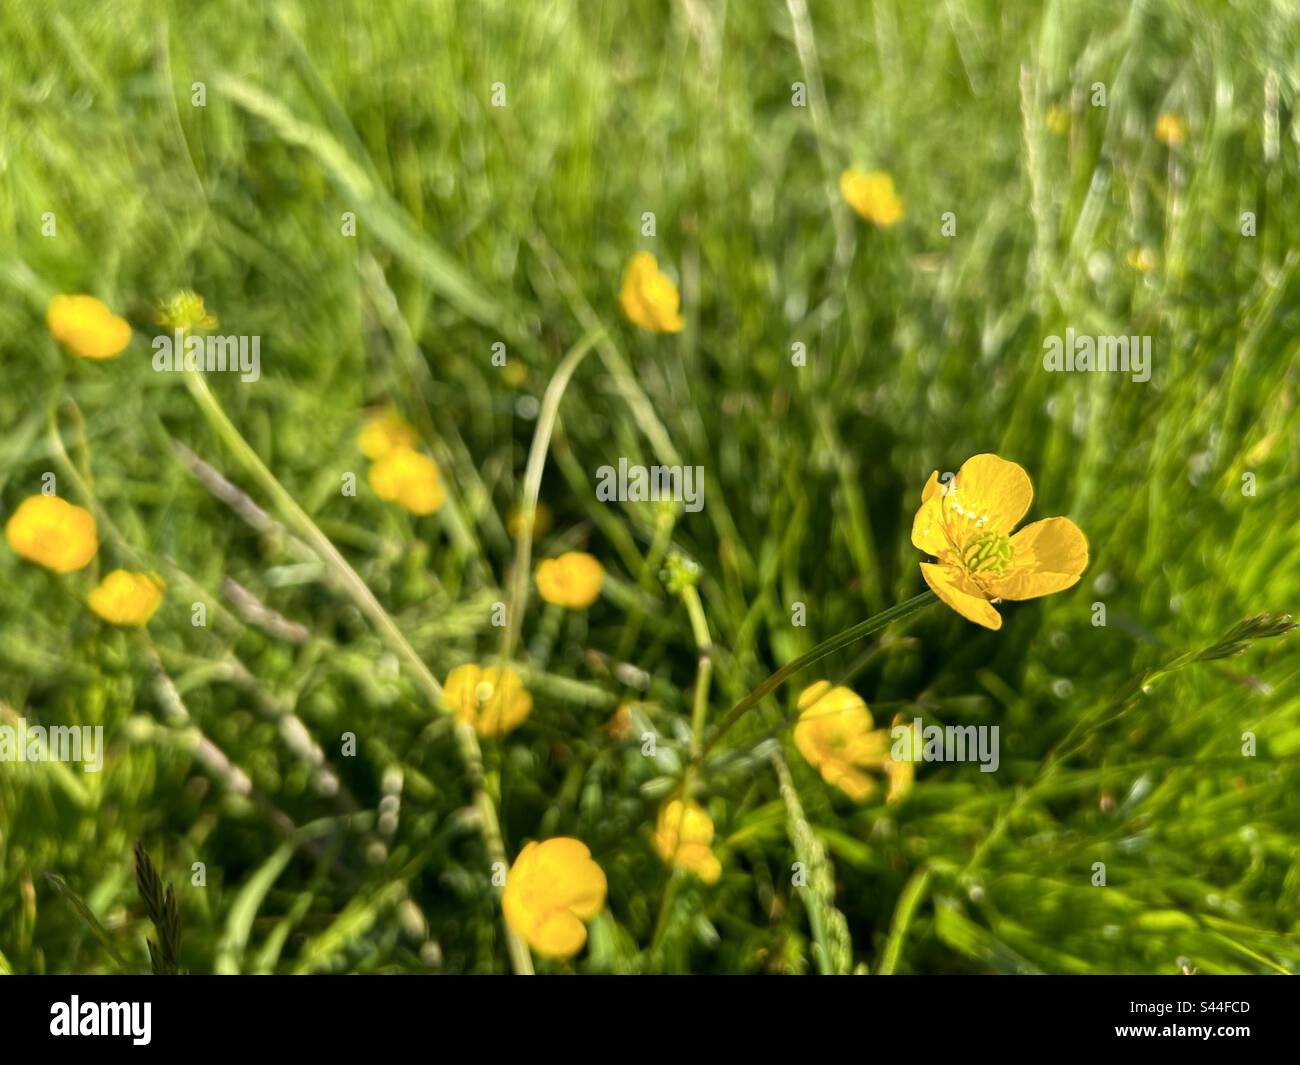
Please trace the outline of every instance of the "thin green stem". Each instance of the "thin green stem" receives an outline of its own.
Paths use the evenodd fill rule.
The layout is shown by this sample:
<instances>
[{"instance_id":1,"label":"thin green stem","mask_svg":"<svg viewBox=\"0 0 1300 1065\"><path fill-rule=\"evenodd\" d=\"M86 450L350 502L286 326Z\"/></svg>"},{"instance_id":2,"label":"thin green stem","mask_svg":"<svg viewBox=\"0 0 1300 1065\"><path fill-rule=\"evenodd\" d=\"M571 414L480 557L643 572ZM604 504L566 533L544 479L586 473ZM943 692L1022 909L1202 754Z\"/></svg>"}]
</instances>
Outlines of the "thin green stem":
<instances>
[{"instance_id":1,"label":"thin green stem","mask_svg":"<svg viewBox=\"0 0 1300 1065\"><path fill-rule=\"evenodd\" d=\"M924 608L938 599L932 590L928 590L875 615L831 637L770 675L737 703L714 730L694 761L698 763L743 716L790 677L827 656Z\"/></svg>"},{"instance_id":2,"label":"thin green stem","mask_svg":"<svg viewBox=\"0 0 1300 1065\"><path fill-rule=\"evenodd\" d=\"M442 687L374 594L323 532L281 484L231 422L199 372L187 371L183 377L199 408L226 447L286 517L290 526L317 552L333 576L407 666L418 687L422 689L435 712L446 712ZM483 758L477 736L468 724L458 721L455 730L456 745L463 763L479 817L481 834L491 862L506 862L506 852L495 807L484 786ZM505 923L506 944L515 973L532 974L534 966L526 943Z\"/></svg>"}]
</instances>

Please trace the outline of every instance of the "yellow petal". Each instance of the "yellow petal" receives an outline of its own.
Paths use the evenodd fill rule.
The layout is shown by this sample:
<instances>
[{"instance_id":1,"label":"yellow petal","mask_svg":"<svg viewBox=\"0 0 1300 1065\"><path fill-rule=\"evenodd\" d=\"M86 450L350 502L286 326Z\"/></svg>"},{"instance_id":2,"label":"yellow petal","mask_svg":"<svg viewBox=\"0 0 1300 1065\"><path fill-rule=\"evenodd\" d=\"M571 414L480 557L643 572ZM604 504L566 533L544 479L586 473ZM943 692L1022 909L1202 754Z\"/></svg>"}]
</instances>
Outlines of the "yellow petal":
<instances>
[{"instance_id":1,"label":"yellow petal","mask_svg":"<svg viewBox=\"0 0 1300 1065\"><path fill-rule=\"evenodd\" d=\"M1088 564L1089 556L1088 544L1081 530L1067 517L1054 517L1031 523L1011 537L1012 561L1008 572L1001 576L991 576L983 581L986 588L996 599L1025 600L1061 591L1075 584Z\"/></svg>"},{"instance_id":2,"label":"yellow petal","mask_svg":"<svg viewBox=\"0 0 1300 1065\"><path fill-rule=\"evenodd\" d=\"M938 471L933 471L922 492L922 503L914 517L910 542L920 551L938 557L948 552L950 546L945 531L942 504L944 493L943 488L938 479Z\"/></svg>"},{"instance_id":3,"label":"yellow petal","mask_svg":"<svg viewBox=\"0 0 1300 1065\"><path fill-rule=\"evenodd\" d=\"M633 323L651 332L679 332L684 324L679 314L680 296L675 283L659 270L655 257L646 251L633 256L626 267L619 298L624 312Z\"/></svg>"},{"instance_id":4,"label":"yellow petal","mask_svg":"<svg viewBox=\"0 0 1300 1065\"><path fill-rule=\"evenodd\" d=\"M156 574L136 573L120 569L110 572L89 595L87 602L92 611L102 619L116 625L137 627L146 624L161 604L165 584Z\"/></svg>"},{"instance_id":5,"label":"yellow petal","mask_svg":"<svg viewBox=\"0 0 1300 1065\"><path fill-rule=\"evenodd\" d=\"M872 776L861 770L840 762L832 762L823 767L822 774L827 783L842 790L852 800L859 803L867 801L877 791L877 782Z\"/></svg>"},{"instance_id":6,"label":"yellow petal","mask_svg":"<svg viewBox=\"0 0 1300 1065\"><path fill-rule=\"evenodd\" d=\"M973 537L990 533L1008 535L1028 510L1033 498L1032 484L1026 471L1017 464L988 453L974 456L964 463L942 497L943 514L949 540L958 551Z\"/></svg>"},{"instance_id":7,"label":"yellow petal","mask_svg":"<svg viewBox=\"0 0 1300 1065\"><path fill-rule=\"evenodd\" d=\"M599 596L604 576L603 566L595 557L587 553L574 551L563 554L557 558L544 560L537 568L536 579L539 593L546 602L572 609L584 609L592 605Z\"/></svg>"},{"instance_id":8,"label":"yellow petal","mask_svg":"<svg viewBox=\"0 0 1300 1065\"><path fill-rule=\"evenodd\" d=\"M531 930L530 945L538 954L557 960L562 960L572 957L581 950L587 939L586 927L577 916L562 910L548 911Z\"/></svg>"},{"instance_id":9,"label":"yellow petal","mask_svg":"<svg viewBox=\"0 0 1300 1065\"><path fill-rule=\"evenodd\" d=\"M941 600L968 620L993 630L1001 629L1003 619L986 599L963 589L964 575L956 567L938 564L922 563L920 567L924 578L929 586Z\"/></svg>"},{"instance_id":10,"label":"yellow petal","mask_svg":"<svg viewBox=\"0 0 1300 1065\"><path fill-rule=\"evenodd\" d=\"M6 541L18 555L60 574L66 574L82 568L96 555L98 545L95 519L88 510L67 502L60 497L37 494L23 500L6 523L4 533Z\"/></svg>"}]
</instances>

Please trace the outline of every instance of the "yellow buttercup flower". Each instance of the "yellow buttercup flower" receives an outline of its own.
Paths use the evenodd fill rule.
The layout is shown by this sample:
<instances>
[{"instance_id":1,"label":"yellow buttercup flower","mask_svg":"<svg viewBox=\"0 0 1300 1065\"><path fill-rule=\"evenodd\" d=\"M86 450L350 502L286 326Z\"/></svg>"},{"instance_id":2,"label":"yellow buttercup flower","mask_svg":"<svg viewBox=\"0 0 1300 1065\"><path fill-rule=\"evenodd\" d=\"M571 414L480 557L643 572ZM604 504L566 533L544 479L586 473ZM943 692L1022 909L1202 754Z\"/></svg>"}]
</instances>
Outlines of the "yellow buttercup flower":
<instances>
[{"instance_id":1,"label":"yellow buttercup flower","mask_svg":"<svg viewBox=\"0 0 1300 1065\"><path fill-rule=\"evenodd\" d=\"M911 540L918 549L939 559L936 563L921 563L923 578L940 599L969 620L994 630L1001 628L1002 619L991 603L1001 599L1026 600L1063 590L1075 584L1088 564L1088 544L1081 530L1067 517L1054 517L1035 522L1010 535L1029 508L1033 495L1032 484L1023 467L992 454L979 454L967 460L947 487L940 485L937 471L932 473L922 493L922 503L914 518Z\"/></svg>"},{"instance_id":2,"label":"yellow buttercup flower","mask_svg":"<svg viewBox=\"0 0 1300 1065\"><path fill-rule=\"evenodd\" d=\"M537 568L536 581L539 593L546 602L576 610L588 608L598 597L603 583L604 567L593 555L577 551L565 553L556 558L542 561Z\"/></svg>"},{"instance_id":3,"label":"yellow buttercup flower","mask_svg":"<svg viewBox=\"0 0 1300 1065\"><path fill-rule=\"evenodd\" d=\"M458 719L472 725L481 737L495 737L511 731L523 722L531 713L533 701L518 675L508 668L482 667L472 663L458 666L449 673L444 686L444 698Z\"/></svg>"},{"instance_id":4,"label":"yellow buttercup flower","mask_svg":"<svg viewBox=\"0 0 1300 1065\"><path fill-rule=\"evenodd\" d=\"M125 626L142 626L146 624L162 602L165 583L157 574L138 573L120 569L110 572L89 595L88 604L95 614L113 624Z\"/></svg>"},{"instance_id":5,"label":"yellow buttercup flower","mask_svg":"<svg viewBox=\"0 0 1300 1065\"><path fill-rule=\"evenodd\" d=\"M1068 133L1070 126L1070 116L1068 112L1059 106L1053 106L1046 112L1045 123L1049 131L1059 136Z\"/></svg>"},{"instance_id":6,"label":"yellow buttercup flower","mask_svg":"<svg viewBox=\"0 0 1300 1065\"><path fill-rule=\"evenodd\" d=\"M1154 250L1145 246L1130 249L1126 258L1129 265L1132 269L1144 274L1151 273L1158 264L1158 259Z\"/></svg>"},{"instance_id":7,"label":"yellow buttercup flower","mask_svg":"<svg viewBox=\"0 0 1300 1065\"><path fill-rule=\"evenodd\" d=\"M1180 117L1171 113L1164 113L1159 116L1155 129L1155 135L1158 140L1168 146L1175 146L1181 144L1186 136L1186 125Z\"/></svg>"},{"instance_id":8,"label":"yellow buttercup flower","mask_svg":"<svg viewBox=\"0 0 1300 1065\"><path fill-rule=\"evenodd\" d=\"M665 804L659 812L653 843L658 854L665 863L691 872L707 884L714 884L721 876L721 864L711 848L714 832L714 825L708 813L696 803L674 799Z\"/></svg>"},{"instance_id":9,"label":"yellow buttercup flower","mask_svg":"<svg viewBox=\"0 0 1300 1065\"><path fill-rule=\"evenodd\" d=\"M532 536L534 540L546 534L553 525L553 516L550 508L545 502L537 501L534 511ZM508 514L506 526L511 539L517 539L522 533L524 525L522 508L513 507Z\"/></svg>"},{"instance_id":10,"label":"yellow buttercup flower","mask_svg":"<svg viewBox=\"0 0 1300 1065\"><path fill-rule=\"evenodd\" d=\"M680 295L674 282L659 270L656 259L651 253L641 252L633 256L626 267L619 298L624 312L633 323L651 332L679 332L684 324L679 313Z\"/></svg>"},{"instance_id":11,"label":"yellow buttercup flower","mask_svg":"<svg viewBox=\"0 0 1300 1065\"><path fill-rule=\"evenodd\" d=\"M363 454L373 460L381 459L391 451L403 447L413 449L419 440L413 427L395 410L389 409L370 418L364 425L358 438L358 445Z\"/></svg>"},{"instance_id":12,"label":"yellow buttercup flower","mask_svg":"<svg viewBox=\"0 0 1300 1065\"><path fill-rule=\"evenodd\" d=\"M567 837L558 837L539 842L531 842L520 852L508 873L502 899L503 913L508 924L536 953L558 960L570 958L581 950L587 939L585 923L595 917L603 908L607 891L606 877L599 865L592 859L588 848L579 840Z\"/></svg>"},{"instance_id":13,"label":"yellow buttercup flower","mask_svg":"<svg viewBox=\"0 0 1300 1065\"><path fill-rule=\"evenodd\" d=\"M104 303L90 295L56 295L47 306L47 325L53 337L73 354L81 358L104 359L118 356L131 340L131 327L126 320L113 314Z\"/></svg>"},{"instance_id":14,"label":"yellow buttercup flower","mask_svg":"<svg viewBox=\"0 0 1300 1065\"><path fill-rule=\"evenodd\" d=\"M878 783L872 772L884 772L890 780L886 801L895 802L911 787L914 775L912 743L907 744L906 759L892 758L893 739L890 729L875 729L872 715L865 701L848 687L833 686L829 680L820 680L806 688L799 696L798 704L801 714L794 730L794 740L803 757L819 771L826 783L841 790L856 802L864 802L876 793Z\"/></svg>"},{"instance_id":15,"label":"yellow buttercup flower","mask_svg":"<svg viewBox=\"0 0 1300 1065\"><path fill-rule=\"evenodd\" d=\"M22 557L59 573L68 573L83 568L95 555L98 547L96 525L93 515L87 510L57 497L38 494L24 499L5 525L5 539L13 550Z\"/></svg>"},{"instance_id":16,"label":"yellow buttercup flower","mask_svg":"<svg viewBox=\"0 0 1300 1065\"><path fill-rule=\"evenodd\" d=\"M880 227L889 227L900 221L904 215L904 206L897 194L891 175L882 171L866 172L855 166L847 169L841 174L839 183L842 196L862 218Z\"/></svg>"},{"instance_id":17,"label":"yellow buttercup flower","mask_svg":"<svg viewBox=\"0 0 1300 1065\"><path fill-rule=\"evenodd\" d=\"M371 466L369 473L369 481L376 494L386 501L396 502L414 514L425 515L438 511L444 500L444 491L440 483L438 467L432 459L408 446L397 446L388 451Z\"/></svg>"}]
</instances>

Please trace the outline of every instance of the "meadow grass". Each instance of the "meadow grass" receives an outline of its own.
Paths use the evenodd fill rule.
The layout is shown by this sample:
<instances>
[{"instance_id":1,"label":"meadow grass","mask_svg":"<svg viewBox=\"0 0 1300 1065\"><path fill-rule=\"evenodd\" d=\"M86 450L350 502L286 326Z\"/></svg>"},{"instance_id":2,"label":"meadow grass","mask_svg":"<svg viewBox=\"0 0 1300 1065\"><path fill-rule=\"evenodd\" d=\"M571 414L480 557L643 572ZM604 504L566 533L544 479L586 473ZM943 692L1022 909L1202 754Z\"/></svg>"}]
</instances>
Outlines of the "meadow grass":
<instances>
[{"instance_id":1,"label":"meadow grass","mask_svg":"<svg viewBox=\"0 0 1300 1065\"><path fill-rule=\"evenodd\" d=\"M160 934L135 886L138 839L180 903L179 969L191 972L646 972L1295 972L1300 970L1300 703L1292 641L1230 635L1243 617L1293 610L1300 595L1296 359L1300 310L1295 203L1300 5L1094 2L423 2L237 5L75 1L0 9L0 279L0 501L6 518L47 474L100 519L101 553L86 571L59 578L0 548L0 717L105 726L106 768L0 763L0 970L21 973L146 970ZM908 531L926 478L983 451L1021 462L1035 480L1033 518L1068 514L1088 534L1092 562L1074 589L1003 609L1004 629L989 633L936 603L797 672L693 759L692 717L712 729L763 679L826 639L924 590ZM1001 767L924 764L903 801L856 804L827 786L790 740L797 693L822 676L851 683L877 717L1001 727ZM536 561L576 547L595 553L609 571L601 600L583 613L551 610L532 592L504 648L537 700L529 721L502 741L472 742L434 707L448 671L504 651L492 604L520 601ZM608 877L608 900L575 961L523 960L504 932L492 863L555 834L581 838ZM225 333L262 337L262 379L153 373L148 348L159 303L183 288L202 293ZM439 464L449 498L436 515L416 518L374 496L355 439L367 412L398 407ZM657 810L689 769L717 828L718 884L670 874L649 844ZM121 359L74 360L47 334L44 307L56 292L94 292L138 330ZM619 461L704 466L704 509L597 502L594 471ZM1066 332L1152 336L1152 378L1043 372L1042 338ZM625 262L648 249L681 285L683 331L653 336L626 322L616 300ZM115 630L84 608L96 577L118 565L162 573L167 600L146 631ZM839 198L837 175L851 163L892 173L907 214L890 230L867 225ZM698 593L672 595L659 573L678 554L699 564ZM509 529L535 492L550 520L531 545ZM601 728L621 702L635 704L635 734L618 741ZM1162 112L1182 117L1186 140L1168 147L1153 135Z\"/></svg>"}]
</instances>

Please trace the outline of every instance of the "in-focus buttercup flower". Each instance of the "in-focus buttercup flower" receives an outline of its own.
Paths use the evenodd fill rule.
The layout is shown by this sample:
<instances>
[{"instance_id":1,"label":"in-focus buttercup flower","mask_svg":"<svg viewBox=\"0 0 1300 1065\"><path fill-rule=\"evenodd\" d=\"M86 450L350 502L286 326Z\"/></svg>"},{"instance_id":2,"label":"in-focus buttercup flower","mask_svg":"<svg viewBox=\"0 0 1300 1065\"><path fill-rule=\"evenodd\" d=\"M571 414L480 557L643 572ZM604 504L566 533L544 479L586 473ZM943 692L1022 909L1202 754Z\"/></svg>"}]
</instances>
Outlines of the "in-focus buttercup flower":
<instances>
[{"instance_id":1,"label":"in-focus buttercup flower","mask_svg":"<svg viewBox=\"0 0 1300 1065\"><path fill-rule=\"evenodd\" d=\"M699 804L674 799L665 804L659 812L653 843L656 851L664 862L693 873L707 884L714 884L721 876L721 863L711 848L714 832L714 824L707 812Z\"/></svg>"},{"instance_id":2,"label":"in-focus buttercup flower","mask_svg":"<svg viewBox=\"0 0 1300 1065\"><path fill-rule=\"evenodd\" d=\"M57 295L49 303L46 316L48 329L55 339L75 356L91 359L104 359L118 356L130 342L132 329L126 320L113 314L104 303L91 295Z\"/></svg>"},{"instance_id":3,"label":"in-focus buttercup flower","mask_svg":"<svg viewBox=\"0 0 1300 1065\"><path fill-rule=\"evenodd\" d=\"M96 524L93 515L87 510L58 497L39 494L28 497L18 507L5 525L5 539L13 550L22 557L59 573L67 573L84 568L96 554L98 546Z\"/></svg>"},{"instance_id":4,"label":"in-focus buttercup flower","mask_svg":"<svg viewBox=\"0 0 1300 1065\"><path fill-rule=\"evenodd\" d=\"M1179 116L1171 113L1164 113L1159 116L1155 128L1155 136L1162 143L1168 146L1177 146L1185 140L1186 134L1186 125Z\"/></svg>"},{"instance_id":5,"label":"in-focus buttercup flower","mask_svg":"<svg viewBox=\"0 0 1300 1065\"><path fill-rule=\"evenodd\" d=\"M178 330L185 333L215 329L218 324L217 318L206 309L204 298L191 290L183 290L163 302L159 308L157 316L158 323L172 330Z\"/></svg>"},{"instance_id":6,"label":"in-focus buttercup flower","mask_svg":"<svg viewBox=\"0 0 1300 1065\"><path fill-rule=\"evenodd\" d=\"M533 707L533 699L516 673L508 668L484 667L472 663L458 666L449 673L444 686L444 698L459 719L472 725L481 737L494 737L513 730L527 718Z\"/></svg>"},{"instance_id":7,"label":"in-focus buttercup flower","mask_svg":"<svg viewBox=\"0 0 1300 1065\"><path fill-rule=\"evenodd\" d=\"M936 563L921 563L923 578L940 599L969 620L994 630L1001 628L1002 618L992 604L1000 599L1025 600L1064 590L1077 582L1088 562L1088 544L1081 530L1067 517L1055 517L1033 522L1011 536L1011 532L1028 510L1033 497L1032 483L1023 467L992 454L979 454L967 460L947 487L941 485L935 470L922 491L922 503L914 518L911 539L916 548L939 559Z\"/></svg>"},{"instance_id":8,"label":"in-focus buttercup flower","mask_svg":"<svg viewBox=\"0 0 1300 1065\"><path fill-rule=\"evenodd\" d=\"M896 759L892 756L894 743L890 729L875 729L873 716L864 700L851 689L821 679L806 688L799 696L798 704L801 714L794 730L794 740L803 757L819 771L826 783L841 790L856 802L864 802L875 794L878 783L872 772L887 774L889 782L886 800L896 802L911 786L914 775L912 744L907 744L906 758Z\"/></svg>"},{"instance_id":9,"label":"in-focus buttercup flower","mask_svg":"<svg viewBox=\"0 0 1300 1065\"><path fill-rule=\"evenodd\" d=\"M105 621L122 626L142 626L146 624L162 602L165 583L157 574L140 573L117 569L107 575L88 597L88 604L93 612Z\"/></svg>"},{"instance_id":10,"label":"in-focus buttercup flower","mask_svg":"<svg viewBox=\"0 0 1300 1065\"><path fill-rule=\"evenodd\" d=\"M588 553L574 551L565 553L555 558L542 561L537 568L536 581L539 593L546 602L576 610L588 608L598 597L604 580L604 568L596 558Z\"/></svg>"},{"instance_id":11,"label":"in-focus buttercup flower","mask_svg":"<svg viewBox=\"0 0 1300 1065\"><path fill-rule=\"evenodd\" d=\"M445 497L436 463L430 458L408 446L397 446L388 451L372 465L369 471L369 481L376 494L384 500L397 503L418 516L430 514L440 509Z\"/></svg>"},{"instance_id":12,"label":"in-focus buttercup flower","mask_svg":"<svg viewBox=\"0 0 1300 1065\"><path fill-rule=\"evenodd\" d=\"M517 857L508 873L502 899L503 912L508 925L537 953L560 961L576 955L586 942L587 932L584 922L593 919L603 908L607 891L606 876L581 841L566 836L528 843Z\"/></svg>"},{"instance_id":13,"label":"in-focus buttercup flower","mask_svg":"<svg viewBox=\"0 0 1300 1065\"><path fill-rule=\"evenodd\" d=\"M358 445L363 454L373 460L381 459L390 452L401 447L413 449L418 441L416 431L397 411L390 408L368 419L358 436Z\"/></svg>"},{"instance_id":14,"label":"in-focus buttercup flower","mask_svg":"<svg viewBox=\"0 0 1300 1065\"><path fill-rule=\"evenodd\" d=\"M680 297L677 287L671 279L659 270L656 258L651 253L641 252L634 255L626 267L619 298L625 314L635 325L652 332L680 332L684 323L679 313Z\"/></svg>"},{"instance_id":15,"label":"in-focus buttercup flower","mask_svg":"<svg viewBox=\"0 0 1300 1065\"><path fill-rule=\"evenodd\" d=\"M839 185L842 196L862 218L880 227L891 227L904 217L904 205L898 196L891 175L882 171L867 172L855 166L847 169L840 176Z\"/></svg>"}]
</instances>

